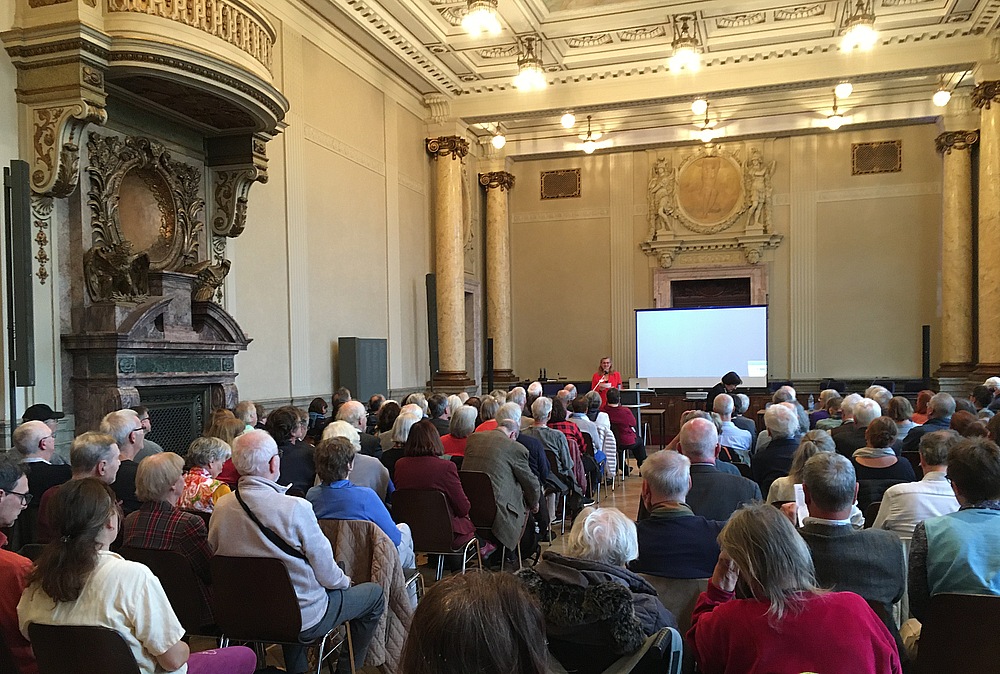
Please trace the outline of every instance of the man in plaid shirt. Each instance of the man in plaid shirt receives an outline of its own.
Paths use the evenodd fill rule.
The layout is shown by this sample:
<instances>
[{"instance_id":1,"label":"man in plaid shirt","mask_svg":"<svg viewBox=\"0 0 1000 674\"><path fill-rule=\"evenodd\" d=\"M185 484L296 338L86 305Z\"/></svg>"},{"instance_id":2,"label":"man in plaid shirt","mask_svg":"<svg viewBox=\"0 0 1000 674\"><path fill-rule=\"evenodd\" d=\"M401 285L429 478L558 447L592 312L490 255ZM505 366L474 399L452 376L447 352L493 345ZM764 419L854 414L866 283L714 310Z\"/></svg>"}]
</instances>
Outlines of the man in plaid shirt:
<instances>
[{"instance_id":1,"label":"man in plaid shirt","mask_svg":"<svg viewBox=\"0 0 1000 674\"><path fill-rule=\"evenodd\" d=\"M189 561L197 579L203 600L202 619L204 626L214 623L210 607L208 586L211 582L210 569L211 550L207 541L207 529L204 521L200 516L185 512L175 507L184 489L182 472L183 460L171 451L149 456L139 465L136 477L136 494L142 502L138 510L125 517L123 532L124 546L149 550L173 551L179 553Z\"/></svg>"},{"instance_id":2,"label":"man in plaid shirt","mask_svg":"<svg viewBox=\"0 0 1000 674\"><path fill-rule=\"evenodd\" d=\"M576 443L576 447L580 454L574 453L571 442L570 453L574 460L579 456L584 466L588 484L584 485L585 493L584 506L593 504L592 492L599 477L599 468L594 457L586 453L587 448L581 431L578 425L567 419L567 411L564 401L558 397L552 401L552 410L548 424L548 428L562 432L570 440Z\"/></svg>"}]
</instances>

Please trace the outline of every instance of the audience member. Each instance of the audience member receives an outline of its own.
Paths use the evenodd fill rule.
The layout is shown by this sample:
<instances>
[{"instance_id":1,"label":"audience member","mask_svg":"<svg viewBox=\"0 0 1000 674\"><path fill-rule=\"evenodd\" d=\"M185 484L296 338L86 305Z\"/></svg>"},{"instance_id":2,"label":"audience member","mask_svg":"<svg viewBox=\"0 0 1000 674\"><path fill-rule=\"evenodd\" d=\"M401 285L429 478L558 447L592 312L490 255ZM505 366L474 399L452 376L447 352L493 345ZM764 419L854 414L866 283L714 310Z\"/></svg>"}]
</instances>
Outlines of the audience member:
<instances>
[{"instance_id":1,"label":"audience member","mask_svg":"<svg viewBox=\"0 0 1000 674\"><path fill-rule=\"evenodd\" d=\"M590 408L590 404L586 397L581 396L574 399L571 403L569 412L568 421L576 425L581 433L589 435L593 444L595 459L600 465L603 461L602 458L604 454L603 449L603 437L598 431L597 424L588 417L588 412Z\"/></svg>"},{"instance_id":2,"label":"audience member","mask_svg":"<svg viewBox=\"0 0 1000 674\"><path fill-rule=\"evenodd\" d=\"M355 668L362 667L376 626L383 611L383 593L381 587L373 583L364 583L351 587L351 581L334 561L331 544L321 530L308 501L285 495L283 488L275 482L279 475L281 459L274 439L265 431L253 430L240 436L233 445L233 460L241 476L236 492L221 498L210 521L209 542L215 554L233 556L264 556L278 559L286 566L297 597L301 614L301 641L308 641L326 633L339 623L350 620ZM284 645L286 671L297 674L307 670L305 647L296 645ZM337 670L342 674L351 671L349 649L342 649Z\"/></svg>"},{"instance_id":3,"label":"audience member","mask_svg":"<svg viewBox=\"0 0 1000 674\"><path fill-rule=\"evenodd\" d=\"M140 464L136 476L136 492L141 503L139 509L125 517L122 527L124 546L139 549L177 552L187 560L195 576L202 599L202 625L211 625L214 621L211 610L208 587L211 583L210 561L212 554L208 545L206 524L201 517L181 511L177 506L184 491L183 460L176 454L168 452L154 455Z\"/></svg>"},{"instance_id":4,"label":"audience member","mask_svg":"<svg viewBox=\"0 0 1000 674\"><path fill-rule=\"evenodd\" d=\"M450 420L451 416L447 397L439 393L435 393L428 398L428 411L430 420L438 431L440 436L444 436L450 432Z\"/></svg>"},{"instance_id":5,"label":"audience member","mask_svg":"<svg viewBox=\"0 0 1000 674\"><path fill-rule=\"evenodd\" d=\"M0 636L10 652L20 674L38 674L38 669L29 643L20 632L16 608L27 582L27 578L32 568L32 561L6 549L8 539L2 530L12 527L21 514L33 499L29 491L29 482L18 456L11 453L0 454ZM41 421L28 421L19 426L17 431L30 424L40 424L45 428L44 433L51 434L51 430ZM28 434L32 433L29 426Z\"/></svg>"},{"instance_id":6,"label":"audience member","mask_svg":"<svg viewBox=\"0 0 1000 674\"><path fill-rule=\"evenodd\" d=\"M343 403L337 413L336 420L344 421L358 429L361 453L376 458L380 458L383 450L379 438L366 432L367 412L362 402L352 400Z\"/></svg>"},{"instance_id":7,"label":"audience member","mask_svg":"<svg viewBox=\"0 0 1000 674\"><path fill-rule=\"evenodd\" d=\"M864 599L850 592L824 592L817 587L812 560L806 543L780 511L766 504L743 508L731 518L718 537L722 551L708 588L697 600L687 641L694 650L699 670L705 674L736 672L747 674L819 672L826 674L901 674L901 666L896 644L890 633ZM734 598L738 579L750 596L747 600Z\"/></svg>"},{"instance_id":8,"label":"audience member","mask_svg":"<svg viewBox=\"0 0 1000 674\"><path fill-rule=\"evenodd\" d=\"M399 490L435 490L441 492L446 496L452 516L453 547L458 548L465 545L474 537L475 527L469 517L470 503L463 489L455 463L440 459L443 454L440 438L431 421L419 420L411 430L412 438L406 442L406 455L396 462L397 471L394 481Z\"/></svg>"},{"instance_id":9,"label":"audience member","mask_svg":"<svg viewBox=\"0 0 1000 674\"><path fill-rule=\"evenodd\" d=\"M583 493L581 486L582 470L577 471L570 454L566 436L558 431L548 428L547 424L551 414L553 403L548 397L539 397L532 404L531 409L533 421L533 425L523 430L522 434L539 440L546 451L552 451L556 459L556 467L550 466L558 479L570 490L573 503L569 510L578 510Z\"/></svg>"},{"instance_id":10,"label":"audience member","mask_svg":"<svg viewBox=\"0 0 1000 674\"><path fill-rule=\"evenodd\" d=\"M884 414L892 397L892 393L886 388L880 385L874 384L865 390L865 398L873 400L877 403Z\"/></svg>"},{"instance_id":11,"label":"audience member","mask_svg":"<svg viewBox=\"0 0 1000 674\"><path fill-rule=\"evenodd\" d=\"M30 421L40 421L46 424L50 429L54 437L58 432L58 428L59 420L65 418L65 412L53 410L49 405L42 403L29 406L22 415L22 423ZM66 459L58 453L54 453L51 460L54 465L67 465Z\"/></svg>"},{"instance_id":12,"label":"audience member","mask_svg":"<svg viewBox=\"0 0 1000 674\"><path fill-rule=\"evenodd\" d=\"M994 395L990 389L984 385L979 385L974 387L970 395L970 400L974 405L977 411L987 409L993 401Z\"/></svg>"},{"instance_id":13,"label":"audience member","mask_svg":"<svg viewBox=\"0 0 1000 674\"><path fill-rule=\"evenodd\" d=\"M906 564L902 545L895 535L877 528L857 529L852 525L851 514L858 490L854 468L848 459L836 453L820 453L808 460L803 470L803 489L809 514L799 531L811 550L818 585L834 590L854 592L866 600L881 604L888 616L893 604L901 599L906 589Z\"/></svg>"},{"instance_id":14,"label":"audience member","mask_svg":"<svg viewBox=\"0 0 1000 674\"><path fill-rule=\"evenodd\" d=\"M496 423L495 416L496 412L499 408L499 403L491 396L487 396L481 403L479 410L479 419L480 423L476 426L475 432L487 431L496 429Z\"/></svg>"},{"instance_id":15,"label":"audience member","mask_svg":"<svg viewBox=\"0 0 1000 674\"><path fill-rule=\"evenodd\" d=\"M515 441L519 433L519 424L512 419L507 419L495 431L486 431L473 434L468 440L462 470L486 473L490 479L497 508L491 531L495 540L508 550L516 549L529 512L538 512L542 492L537 478L530 469L528 449ZM533 525L531 535L533 541Z\"/></svg>"},{"instance_id":16,"label":"audience member","mask_svg":"<svg viewBox=\"0 0 1000 674\"><path fill-rule=\"evenodd\" d=\"M896 438L896 423L888 417L879 417L868 425L866 436L868 446L854 450L851 460L854 465L857 479L860 484L858 496L858 507L864 512L872 502L881 500L883 494L888 487L901 482L909 482L916 479L912 466L909 461L898 457L892 446Z\"/></svg>"},{"instance_id":17,"label":"audience member","mask_svg":"<svg viewBox=\"0 0 1000 674\"><path fill-rule=\"evenodd\" d=\"M210 674L221 670L235 674L249 674L256 669L256 656L251 649L240 646L191 654L187 643L182 640L185 634L159 582L148 568L141 564L125 560L108 549L118 534L121 517L114 492L106 483L94 477L71 481L60 487L52 506L57 535L45 548L28 580L29 584L17 607L21 633L27 637L31 623L59 625L93 625L115 630L125 639L142 674L186 669L189 674Z\"/></svg>"},{"instance_id":18,"label":"audience member","mask_svg":"<svg viewBox=\"0 0 1000 674\"><path fill-rule=\"evenodd\" d=\"M764 416L766 431L771 440L763 450L759 449L753 457L752 474L762 493L767 493L772 482L779 477L787 475L791 467L792 457L798 446L798 417L791 403L773 404L766 409Z\"/></svg>"},{"instance_id":19,"label":"audience member","mask_svg":"<svg viewBox=\"0 0 1000 674\"><path fill-rule=\"evenodd\" d=\"M753 434L738 427L732 421L735 404L733 397L728 394L720 394L715 399L713 406L714 412L719 415L722 428L719 439L719 445L733 452L745 463L750 463L750 453L753 443Z\"/></svg>"},{"instance_id":20,"label":"audience member","mask_svg":"<svg viewBox=\"0 0 1000 674\"><path fill-rule=\"evenodd\" d=\"M903 483L889 487L882 496L880 509L872 527L891 530L904 541L909 541L917 524L933 517L941 516L959 510L959 505L947 476L947 458L949 449L962 439L951 429L923 434L920 444L920 465L924 474L920 481Z\"/></svg>"},{"instance_id":21,"label":"audience member","mask_svg":"<svg viewBox=\"0 0 1000 674\"><path fill-rule=\"evenodd\" d=\"M827 409L827 404L831 399L840 397L840 393L835 389L829 388L821 391L819 396L815 404L815 410L809 413L810 430L815 429L818 421L829 418L830 415Z\"/></svg>"},{"instance_id":22,"label":"audience member","mask_svg":"<svg viewBox=\"0 0 1000 674\"><path fill-rule=\"evenodd\" d=\"M334 393L331 399L331 411L330 409L331 418L335 419L341 405L353 399L351 391L345 387L341 386Z\"/></svg>"},{"instance_id":23,"label":"audience member","mask_svg":"<svg viewBox=\"0 0 1000 674\"><path fill-rule=\"evenodd\" d=\"M766 500L769 503L782 503L796 501L794 485L802 483L802 470L807 460L821 452L836 452L835 444L829 432L824 430L813 430L801 437L798 447L793 454L789 475L775 479L771 484Z\"/></svg>"},{"instance_id":24,"label":"audience member","mask_svg":"<svg viewBox=\"0 0 1000 674\"><path fill-rule=\"evenodd\" d=\"M929 403L931 398L935 395L934 391L925 389L920 391L917 396L914 407L914 413L912 419L916 425L920 425L927 422L929 415Z\"/></svg>"},{"instance_id":25,"label":"audience member","mask_svg":"<svg viewBox=\"0 0 1000 674\"><path fill-rule=\"evenodd\" d=\"M227 410L219 410L220 414L214 418L206 430L203 436L218 438L231 447L236 437L244 432L245 426L242 421L238 420ZM236 487L239 477L231 458L224 462L222 470L217 478L232 488Z\"/></svg>"},{"instance_id":26,"label":"audience member","mask_svg":"<svg viewBox=\"0 0 1000 674\"><path fill-rule=\"evenodd\" d=\"M387 447L383 442L383 452L379 459L389 472L390 479L395 480L394 470L396 462L404 456L404 447L407 441L411 428L422 419L418 414L409 413L404 409L396 419L391 432L388 436L392 443Z\"/></svg>"},{"instance_id":27,"label":"audience member","mask_svg":"<svg viewBox=\"0 0 1000 674\"><path fill-rule=\"evenodd\" d=\"M380 460L360 453L360 444L359 433L355 427L343 421L333 421L324 431L323 440L342 436L350 441L355 450L354 466L348 478L351 483L356 485L370 488L378 495L383 502L387 502L395 487L388 470Z\"/></svg>"},{"instance_id":28,"label":"audience member","mask_svg":"<svg viewBox=\"0 0 1000 674\"><path fill-rule=\"evenodd\" d=\"M140 423L143 429L143 447L135 456L134 460L137 464L152 455L160 453L164 450L159 444L149 439L149 435L152 431L151 422L148 409L144 406L140 405L131 408L137 415Z\"/></svg>"},{"instance_id":29,"label":"audience member","mask_svg":"<svg viewBox=\"0 0 1000 674\"><path fill-rule=\"evenodd\" d=\"M308 418L303 419L299 409L293 406L282 406L270 413L265 429L276 442L281 458L281 471L278 478L278 483L288 487L291 495L302 497L313 486L315 479L315 469L312 446L303 441L307 428Z\"/></svg>"},{"instance_id":30,"label":"audience member","mask_svg":"<svg viewBox=\"0 0 1000 674\"><path fill-rule=\"evenodd\" d=\"M794 435L796 439L808 431L810 426L808 415L797 399L797 393L793 387L786 385L776 390L772 395L771 405L785 404L795 412L798 425ZM771 435L765 430L759 433L756 439L754 452L758 452L766 447L772 439Z\"/></svg>"},{"instance_id":31,"label":"audience member","mask_svg":"<svg viewBox=\"0 0 1000 674\"><path fill-rule=\"evenodd\" d=\"M955 411L955 400L950 394L942 392L933 395L927 404L928 418L922 425L912 428L902 441L901 447L902 451L918 451L921 436L927 433L950 428L951 417ZM914 417L916 421L916 412Z\"/></svg>"},{"instance_id":32,"label":"audience member","mask_svg":"<svg viewBox=\"0 0 1000 674\"><path fill-rule=\"evenodd\" d=\"M687 495L687 503L695 514L711 520L725 521L743 504L761 500L761 490L753 481L738 475L724 473L718 469L719 438L714 424L704 418L694 418L685 423L680 430L679 451L690 460L691 489Z\"/></svg>"},{"instance_id":33,"label":"audience member","mask_svg":"<svg viewBox=\"0 0 1000 674\"><path fill-rule=\"evenodd\" d=\"M76 437L71 444L70 461L72 472L71 482L89 477L95 477L109 485L115 482L121 462L119 449L113 437L104 433L88 432ZM36 543L50 543L58 534L58 530L49 515L49 504L58 492L68 482L48 489L42 496L39 506L38 520L36 528Z\"/></svg>"},{"instance_id":34,"label":"audience member","mask_svg":"<svg viewBox=\"0 0 1000 674\"><path fill-rule=\"evenodd\" d=\"M381 440L389 438L394 423L401 411L401 407L396 401L388 400L379 408L377 418L376 431L375 435ZM382 447L383 450L391 446L391 439L387 445L383 442Z\"/></svg>"},{"instance_id":35,"label":"audience member","mask_svg":"<svg viewBox=\"0 0 1000 674\"><path fill-rule=\"evenodd\" d=\"M410 394L404 398L402 412L406 414L408 406L414 406L409 413L415 414L420 419L428 417L428 405L426 397L423 393L416 392Z\"/></svg>"},{"instance_id":36,"label":"audience member","mask_svg":"<svg viewBox=\"0 0 1000 674\"><path fill-rule=\"evenodd\" d=\"M843 398L836 396L827 400L825 407L827 417L819 420L816 423L815 428L819 430L825 430L829 432L842 425L842 408Z\"/></svg>"},{"instance_id":37,"label":"audience member","mask_svg":"<svg viewBox=\"0 0 1000 674\"><path fill-rule=\"evenodd\" d=\"M325 400L321 397L316 397L311 401L307 411L309 418L308 424L307 437L316 442L320 438L325 427L330 420L327 417L328 406Z\"/></svg>"},{"instance_id":38,"label":"audience member","mask_svg":"<svg viewBox=\"0 0 1000 674\"><path fill-rule=\"evenodd\" d=\"M985 423L981 421L972 413L966 410L960 410L953 414L949 425L951 429L957 432L963 437L987 437L988 431Z\"/></svg>"},{"instance_id":39,"label":"audience member","mask_svg":"<svg viewBox=\"0 0 1000 674\"><path fill-rule=\"evenodd\" d=\"M138 420L138 416L132 409L123 409L105 415L100 424L100 432L111 436L119 448L120 464L115 480L111 484L126 515L138 509L139 501L135 493L135 478L138 466L134 459L137 453L142 449L144 440L144 431Z\"/></svg>"},{"instance_id":40,"label":"audience member","mask_svg":"<svg viewBox=\"0 0 1000 674\"><path fill-rule=\"evenodd\" d=\"M832 433L838 453L848 458L852 456L856 450L867 446L866 431L871 422L882 416L882 410L877 401L869 398L865 398L857 402L853 407L853 423L843 427Z\"/></svg>"},{"instance_id":41,"label":"audience member","mask_svg":"<svg viewBox=\"0 0 1000 674\"><path fill-rule=\"evenodd\" d=\"M757 430L755 421L744 416L749 409L750 401L747 395L740 393L732 394L734 402L734 411L732 421L737 427L751 434L752 437L756 437Z\"/></svg>"},{"instance_id":42,"label":"audience member","mask_svg":"<svg viewBox=\"0 0 1000 674\"><path fill-rule=\"evenodd\" d=\"M28 488L31 498L28 504L28 512L18 519L17 526L13 533L18 545L35 543L35 528L42 496L48 489L66 482L72 477L72 471L69 465L55 465L51 463L55 448L55 435L48 425L41 421L25 421L13 431L11 443L22 463L26 465Z\"/></svg>"},{"instance_id":43,"label":"audience member","mask_svg":"<svg viewBox=\"0 0 1000 674\"><path fill-rule=\"evenodd\" d=\"M829 428L831 434L835 439L838 434L845 432L849 432L854 430L854 410L856 405L865 398L856 393L851 393L843 398L841 402L841 423L833 428Z\"/></svg>"},{"instance_id":44,"label":"audience member","mask_svg":"<svg viewBox=\"0 0 1000 674\"><path fill-rule=\"evenodd\" d=\"M545 674L549 671L545 624L538 601L528 592L523 584L509 574L467 573L448 577L436 583L421 600L416 610L402 656L399 674L467 674L472 671L481 674Z\"/></svg>"},{"instance_id":45,"label":"audience member","mask_svg":"<svg viewBox=\"0 0 1000 674\"><path fill-rule=\"evenodd\" d=\"M382 499L370 488L353 484L347 479L354 467L356 452L349 439L342 437L334 437L321 441L315 450L315 464L321 484L310 488L306 495L318 519L361 520L373 522L386 534L396 547L402 567L407 569L416 567L411 530L408 525L394 523Z\"/></svg>"},{"instance_id":46,"label":"audience member","mask_svg":"<svg viewBox=\"0 0 1000 674\"><path fill-rule=\"evenodd\" d=\"M645 446L639 431L635 415L627 408L621 406L621 396L619 389L608 389L605 406L601 409L609 416L610 425L616 441L618 452L618 463L622 466L623 474L626 474L632 470L627 466L625 459L630 451L640 469L646 457Z\"/></svg>"},{"instance_id":47,"label":"audience member","mask_svg":"<svg viewBox=\"0 0 1000 674\"><path fill-rule=\"evenodd\" d=\"M913 409L908 399L901 396L895 396L890 401L884 414L896 422L898 431L897 438L902 439L917 424L912 420L913 414Z\"/></svg>"},{"instance_id":48,"label":"audience member","mask_svg":"<svg viewBox=\"0 0 1000 674\"><path fill-rule=\"evenodd\" d=\"M557 398L552 401L552 407L547 425L551 429L561 432L566 436L568 449L573 462L578 482L583 489L586 497L584 505L589 505L592 501L593 491L599 478L599 469L594 458L585 453L586 445L579 427L567 419L567 411L564 401Z\"/></svg>"},{"instance_id":49,"label":"audience member","mask_svg":"<svg viewBox=\"0 0 1000 674\"><path fill-rule=\"evenodd\" d=\"M566 485L556 476L551 473L544 447L539 439L535 438L520 431L514 439L528 451L528 461L530 469L537 479L540 487L539 508L534 517L540 531L546 531L549 524L548 510L545 506L545 491L547 484L560 493L566 491ZM501 405L496 417L498 424L502 424L506 421L511 421L521 428L522 408L515 402L508 402Z\"/></svg>"},{"instance_id":50,"label":"audience member","mask_svg":"<svg viewBox=\"0 0 1000 674\"><path fill-rule=\"evenodd\" d=\"M453 413L449 422L449 432L441 437L444 455L464 457L468 437L474 432L477 414L474 408L463 405Z\"/></svg>"},{"instance_id":51,"label":"audience member","mask_svg":"<svg viewBox=\"0 0 1000 674\"><path fill-rule=\"evenodd\" d=\"M384 396L380 394L373 394L369 399L367 408L368 412L366 427L366 432L375 436L377 428L378 413L382 405L386 400Z\"/></svg>"},{"instance_id":52,"label":"audience member","mask_svg":"<svg viewBox=\"0 0 1000 674\"><path fill-rule=\"evenodd\" d=\"M707 395L704 410L708 412L713 411L715 398L724 393L732 395L738 386L742 385L742 379L736 372L730 371L723 376L720 382L713 386L709 391Z\"/></svg>"},{"instance_id":53,"label":"audience member","mask_svg":"<svg viewBox=\"0 0 1000 674\"><path fill-rule=\"evenodd\" d=\"M244 400L239 402L236 406L233 411L235 418L243 422L245 427L244 432L254 430L257 424L258 420L256 412L256 407L253 401Z\"/></svg>"},{"instance_id":54,"label":"audience member","mask_svg":"<svg viewBox=\"0 0 1000 674\"><path fill-rule=\"evenodd\" d=\"M516 574L541 603L545 617L550 653L569 671L601 671L619 657L639 650L646 638L664 627L676 627L676 619L660 602L654 588L644 579L628 569L627 564L639 555L635 524L614 508L586 508L577 517L568 538L565 556L547 550L536 566L523 568Z\"/></svg>"},{"instance_id":55,"label":"audience member","mask_svg":"<svg viewBox=\"0 0 1000 674\"><path fill-rule=\"evenodd\" d=\"M194 440L189 447L186 458L189 468L184 477L184 488L178 506L185 509L211 513L219 499L231 491L228 485L217 479L225 462L231 458L231 447L221 440L213 437L201 437Z\"/></svg>"},{"instance_id":56,"label":"audience member","mask_svg":"<svg viewBox=\"0 0 1000 674\"><path fill-rule=\"evenodd\" d=\"M263 430L267 420L267 412L263 405L258 402L254 402L255 411L257 416L257 423L254 429Z\"/></svg>"},{"instance_id":57,"label":"audience member","mask_svg":"<svg viewBox=\"0 0 1000 674\"><path fill-rule=\"evenodd\" d=\"M643 479L640 497L650 516L637 522L638 557L628 565L632 571L670 578L698 579L711 576L720 552L717 537L725 523L696 515L686 501L692 484L691 463L683 454L671 451L661 451L651 454L640 471Z\"/></svg>"}]
</instances>

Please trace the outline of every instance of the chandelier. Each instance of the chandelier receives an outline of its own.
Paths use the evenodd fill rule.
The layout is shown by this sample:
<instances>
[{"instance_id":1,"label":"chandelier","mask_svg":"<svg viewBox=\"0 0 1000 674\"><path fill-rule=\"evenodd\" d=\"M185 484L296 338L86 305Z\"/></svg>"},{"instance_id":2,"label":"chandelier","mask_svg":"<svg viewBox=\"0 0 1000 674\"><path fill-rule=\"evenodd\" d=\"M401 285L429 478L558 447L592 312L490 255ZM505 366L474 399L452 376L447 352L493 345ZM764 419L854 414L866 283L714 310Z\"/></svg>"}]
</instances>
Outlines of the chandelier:
<instances>
[{"instance_id":1,"label":"chandelier","mask_svg":"<svg viewBox=\"0 0 1000 674\"><path fill-rule=\"evenodd\" d=\"M671 44L673 52L668 60L670 69L675 70L686 69L692 71L698 70L700 66L700 46L696 29L691 27L690 23L695 18L690 15L682 15L675 18L673 23L674 37Z\"/></svg>"},{"instance_id":2,"label":"chandelier","mask_svg":"<svg viewBox=\"0 0 1000 674\"><path fill-rule=\"evenodd\" d=\"M845 28L840 47L844 51L850 51L857 47L864 51L871 50L877 42L878 34L874 29L875 18L873 0L857 0L851 13L845 21Z\"/></svg>"},{"instance_id":3,"label":"chandelier","mask_svg":"<svg viewBox=\"0 0 1000 674\"><path fill-rule=\"evenodd\" d=\"M495 36L501 32L501 26L497 9L498 0L467 0L467 11L461 22L462 28L475 38L485 32Z\"/></svg>"},{"instance_id":4,"label":"chandelier","mask_svg":"<svg viewBox=\"0 0 1000 674\"><path fill-rule=\"evenodd\" d=\"M537 52L538 36L528 36L521 39L522 49L517 60L518 68L518 74L513 78L512 85L520 91L528 92L542 90L548 85L542 66L542 61Z\"/></svg>"}]
</instances>

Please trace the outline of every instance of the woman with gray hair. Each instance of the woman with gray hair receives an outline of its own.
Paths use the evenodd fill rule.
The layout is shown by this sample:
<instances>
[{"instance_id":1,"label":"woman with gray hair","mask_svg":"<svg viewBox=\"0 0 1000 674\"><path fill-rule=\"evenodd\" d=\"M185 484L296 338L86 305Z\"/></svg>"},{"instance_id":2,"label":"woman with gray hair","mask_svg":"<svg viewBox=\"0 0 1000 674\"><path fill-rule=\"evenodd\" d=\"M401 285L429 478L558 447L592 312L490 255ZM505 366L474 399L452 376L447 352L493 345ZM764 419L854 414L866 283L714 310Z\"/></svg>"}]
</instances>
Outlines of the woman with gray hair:
<instances>
[{"instance_id":1,"label":"woman with gray hair","mask_svg":"<svg viewBox=\"0 0 1000 674\"><path fill-rule=\"evenodd\" d=\"M578 515L568 536L566 555L545 551L536 567L522 569L517 574L541 603L545 618L550 651L568 671L601 672L616 659L639 649L647 637L666 627L677 627L676 619L660 602L654 589L646 580L626 568L626 564L639 556L635 524L617 509L587 507Z\"/></svg>"},{"instance_id":2,"label":"woman with gray hair","mask_svg":"<svg viewBox=\"0 0 1000 674\"><path fill-rule=\"evenodd\" d=\"M192 442L187 453L188 470L184 476L184 487L178 506L179 508L209 513L213 512L215 503L223 496L231 492L229 485L217 479L225 463L231 457L231 446L217 437L199 437Z\"/></svg>"},{"instance_id":3,"label":"woman with gray hair","mask_svg":"<svg viewBox=\"0 0 1000 674\"><path fill-rule=\"evenodd\" d=\"M778 510L768 505L756 505L737 510L718 537L722 552L706 591L699 595L687 639L693 648L700 673L739 672L743 674L792 674L821 671L825 674L901 674L900 658L892 635L863 598L851 592L826 592L817 587L812 559L807 545L788 519ZM740 584L748 599L735 599L736 584Z\"/></svg>"},{"instance_id":4,"label":"woman with gray hair","mask_svg":"<svg viewBox=\"0 0 1000 674\"><path fill-rule=\"evenodd\" d=\"M464 457L467 439L474 432L477 413L474 407L461 405L450 418L449 433L441 437L444 455L449 456L459 456Z\"/></svg>"}]
</instances>

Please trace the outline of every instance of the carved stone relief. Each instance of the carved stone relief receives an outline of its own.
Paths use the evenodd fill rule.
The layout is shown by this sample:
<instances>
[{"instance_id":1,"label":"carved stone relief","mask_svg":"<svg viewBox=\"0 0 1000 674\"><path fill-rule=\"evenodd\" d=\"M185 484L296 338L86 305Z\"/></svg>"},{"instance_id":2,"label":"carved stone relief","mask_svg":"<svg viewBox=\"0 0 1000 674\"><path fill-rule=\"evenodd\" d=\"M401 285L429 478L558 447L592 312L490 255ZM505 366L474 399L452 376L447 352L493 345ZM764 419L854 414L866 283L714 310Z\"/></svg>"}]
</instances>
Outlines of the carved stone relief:
<instances>
[{"instance_id":1,"label":"carved stone relief","mask_svg":"<svg viewBox=\"0 0 1000 674\"><path fill-rule=\"evenodd\" d=\"M76 188L79 176L79 144L83 129L90 123L104 124L108 117L105 109L87 101L79 101L73 104L48 107L40 107L32 109L32 161L31 186L34 193L60 197L69 196Z\"/></svg>"},{"instance_id":2,"label":"carved stone relief","mask_svg":"<svg viewBox=\"0 0 1000 674\"><path fill-rule=\"evenodd\" d=\"M34 257L39 264L36 274L41 285L45 284L49 275L46 265L50 260L47 249L50 240L48 235L53 207L53 198L33 194L31 198L32 220L33 227L37 229L34 239L38 249Z\"/></svg>"},{"instance_id":3,"label":"carved stone relief","mask_svg":"<svg viewBox=\"0 0 1000 674\"><path fill-rule=\"evenodd\" d=\"M120 137L91 134L88 143L90 189L87 195L91 213L92 247L85 255L84 268L88 291L92 301L137 301L148 294L147 271L179 271L197 262L199 241L204 225L200 218L205 203L199 195L202 172L193 166L173 160L163 145L144 137Z\"/></svg>"}]
</instances>

